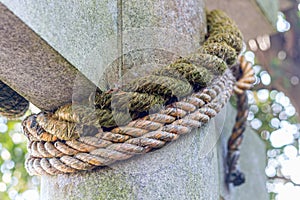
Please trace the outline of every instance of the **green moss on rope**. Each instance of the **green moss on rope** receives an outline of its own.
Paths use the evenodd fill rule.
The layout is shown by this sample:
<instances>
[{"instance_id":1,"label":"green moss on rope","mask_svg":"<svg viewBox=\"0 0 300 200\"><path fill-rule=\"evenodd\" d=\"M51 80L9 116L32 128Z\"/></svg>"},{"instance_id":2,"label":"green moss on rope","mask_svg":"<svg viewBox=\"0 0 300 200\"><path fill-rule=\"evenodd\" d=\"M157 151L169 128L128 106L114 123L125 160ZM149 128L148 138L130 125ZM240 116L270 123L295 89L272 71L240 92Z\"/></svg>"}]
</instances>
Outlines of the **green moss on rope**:
<instances>
[{"instance_id":1,"label":"green moss on rope","mask_svg":"<svg viewBox=\"0 0 300 200\"><path fill-rule=\"evenodd\" d=\"M131 82L131 84L124 87L123 90L129 92L136 92L145 93L163 96L163 97L167 98L176 97L178 98L186 96L192 92L192 88L190 84L186 81L176 79L171 77L163 76L150 75L145 77L139 78Z\"/></svg>"},{"instance_id":2,"label":"green moss on rope","mask_svg":"<svg viewBox=\"0 0 300 200\"><path fill-rule=\"evenodd\" d=\"M211 11L206 13L207 22L208 24L212 24L220 22L227 22L231 24L234 24L234 21L224 12L220 10L213 10Z\"/></svg>"},{"instance_id":3,"label":"green moss on rope","mask_svg":"<svg viewBox=\"0 0 300 200\"><path fill-rule=\"evenodd\" d=\"M158 76L165 76L170 77L181 80L186 80L192 85L194 90L198 90L206 86L212 80L213 76L211 72L210 72L205 68L201 66L197 66L192 63L191 63L178 62L173 64L166 66L161 69L160 69L153 73Z\"/></svg>"},{"instance_id":4,"label":"green moss on rope","mask_svg":"<svg viewBox=\"0 0 300 200\"><path fill-rule=\"evenodd\" d=\"M229 46L235 49L238 54L242 49L243 47L243 40L238 37L237 36L225 33L221 33L214 35L209 35L211 36L207 39L206 43L219 43L224 42Z\"/></svg>"},{"instance_id":5,"label":"green moss on rope","mask_svg":"<svg viewBox=\"0 0 300 200\"><path fill-rule=\"evenodd\" d=\"M235 36L243 40L243 38L242 34L235 23L227 14L220 10L214 10L210 12L207 12L207 24L209 35L210 36L217 35L222 33L227 35Z\"/></svg>"},{"instance_id":6,"label":"green moss on rope","mask_svg":"<svg viewBox=\"0 0 300 200\"><path fill-rule=\"evenodd\" d=\"M135 79L118 89L108 91L103 93L97 91L90 106L74 105L60 109L55 112L54 117L69 123L68 127L71 129L73 123L85 124L87 127L92 126L99 128L109 128L126 124L130 121L149 113L150 110L156 112L164 106L169 103L182 98L192 93L193 90L199 90L209 85L215 75L222 75L227 68L227 65L231 65L236 62L237 56L242 48L242 36L234 22L223 12L216 10L207 14L208 26L209 33L208 38L198 52L187 57L179 59L173 63L158 69L149 75ZM65 131L68 136L68 131Z\"/></svg>"},{"instance_id":7,"label":"green moss on rope","mask_svg":"<svg viewBox=\"0 0 300 200\"><path fill-rule=\"evenodd\" d=\"M113 108L122 110L129 109L129 111L134 112L143 112L152 109L158 110L165 102L164 98L160 97L162 96L147 94L147 93L127 92L119 92L112 96L112 106Z\"/></svg>"},{"instance_id":8,"label":"green moss on rope","mask_svg":"<svg viewBox=\"0 0 300 200\"><path fill-rule=\"evenodd\" d=\"M102 109L104 108L109 109L116 108L114 109L124 110L129 109L129 111L134 112L132 111L143 112L152 109L158 105L162 105L166 102L165 101L161 96L148 94L144 93L131 92L115 91L117 92L105 93L96 95L94 104L97 109Z\"/></svg>"},{"instance_id":9,"label":"green moss on rope","mask_svg":"<svg viewBox=\"0 0 300 200\"><path fill-rule=\"evenodd\" d=\"M83 124L87 126L87 127L83 127L87 130L88 127L88 126L92 126L97 128L104 127L114 127L118 125L123 125L127 123L132 120L132 119L129 113L125 110L120 110L112 109L114 110L106 109L97 109L90 107L79 105L69 104L71 105L64 106L59 109L54 113L53 117L57 119L58 120L67 122L72 123ZM83 134L84 130L76 129L81 131L80 132L80 133L85 135L87 134ZM44 117L44 121L46 122L45 119Z\"/></svg>"},{"instance_id":10,"label":"green moss on rope","mask_svg":"<svg viewBox=\"0 0 300 200\"><path fill-rule=\"evenodd\" d=\"M216 75L222 75L225 71L227 68L227 64L221 59L214 55L200 53L196 53L184 58L183 58L178 61L179 62L191 64L197 65L195 66L200 67L204 67L209 71Z\"/></svg>"},{"instance_id":11,"label":"green moss on rope","mask_svg":"<svg viewBox=\"0 0 300 200\"><path fill-rule=\"evenodd\" d=\"M237 58L237 52L231 47L224 42L217 43L217 42L215 43L205 43L200 49L200 53L202 53L214 55L225 61L229 66L233 65L236 62Z\"/></svg>"}]
</instances>

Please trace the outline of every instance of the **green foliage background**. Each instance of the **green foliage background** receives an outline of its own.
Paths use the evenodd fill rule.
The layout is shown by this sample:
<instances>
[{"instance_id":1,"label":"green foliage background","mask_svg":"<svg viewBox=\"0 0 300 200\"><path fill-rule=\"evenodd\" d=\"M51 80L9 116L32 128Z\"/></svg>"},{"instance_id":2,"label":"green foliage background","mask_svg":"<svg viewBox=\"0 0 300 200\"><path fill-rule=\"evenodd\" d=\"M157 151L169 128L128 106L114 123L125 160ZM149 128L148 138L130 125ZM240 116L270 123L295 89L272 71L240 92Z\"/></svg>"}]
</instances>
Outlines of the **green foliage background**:
<instances>
[{"instance_id":1,"label":"green foliage background","mask_svg":"<svg viewBox=\"0 0 300 200\"><path fill-rule=\"evenodd\" d=\"M13 120L8 120L8 121L4 118L2 118L2 122L7 125L7 131L3 133L0 133L0 179L0 200L19 199L35 199L38 193L39 178L35 176L31 177L26 171L24 167L25 158L27 153L26 143L26 139L21 130L21 124L20 126L21 119Z\"/></svg>"}]
</instances>

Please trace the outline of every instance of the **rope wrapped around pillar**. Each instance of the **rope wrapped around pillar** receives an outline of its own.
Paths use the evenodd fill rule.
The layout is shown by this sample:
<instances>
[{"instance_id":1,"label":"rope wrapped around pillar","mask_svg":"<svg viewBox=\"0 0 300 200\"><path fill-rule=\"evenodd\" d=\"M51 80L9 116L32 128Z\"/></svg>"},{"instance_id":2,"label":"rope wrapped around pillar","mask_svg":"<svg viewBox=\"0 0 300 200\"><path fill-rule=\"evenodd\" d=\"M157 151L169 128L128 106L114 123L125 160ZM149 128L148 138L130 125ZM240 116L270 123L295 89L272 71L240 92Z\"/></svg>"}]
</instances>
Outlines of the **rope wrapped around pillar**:
<instances>
[{"instance_id":1,"label":"rope wrapped around pillar","mask_svg":"<svg viewBox=\"0 0 300 200\"><path fill-rule=\"evenodd\" d=\"M53 112L43 112L29 116L22 122L23 130L29 141L28 145L29 155L26 161L26 169L32 175L54 175L62 173L71 173L84 170L89 170L111 164L117 161L129 159L135 155L143 154L162 147L168 143L177 139L182 135L190 133L193 129L201 127L220 112L234 91L238 94L250 88L254 80L253 73L247 64L247 70L242 70L238 73L234 73L234 67L243 46L243 37L236 24L223 12L218 9L207 13L207 25L208 33L205 42L198 51L186 57L181 58L166 66L162 67L147 75L133 80L125 85L103 92L98 89L89 100L89 104L85 105L75 102L62 106ZM241 144L234 141L236 137L230 140L229 149L234 145ZM231 166L229 174L237 168ZM229 182L235 182L231 178ZM239 99L244 96L238 95ZM243 130L238 132L242 134Z\"/></svg>"}]
</instances>

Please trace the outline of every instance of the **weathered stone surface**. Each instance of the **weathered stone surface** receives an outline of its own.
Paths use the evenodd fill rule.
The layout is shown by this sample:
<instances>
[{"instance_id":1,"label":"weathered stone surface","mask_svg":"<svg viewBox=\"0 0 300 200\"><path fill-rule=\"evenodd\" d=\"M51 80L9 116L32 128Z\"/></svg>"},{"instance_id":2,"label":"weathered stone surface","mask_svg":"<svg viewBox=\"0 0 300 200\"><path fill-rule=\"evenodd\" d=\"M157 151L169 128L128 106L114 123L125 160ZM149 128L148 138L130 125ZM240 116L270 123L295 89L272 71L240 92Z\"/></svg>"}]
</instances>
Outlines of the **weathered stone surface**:
<instances>
[{"instance_id":1,"label":"weathered stone surface","mask_svg":"<svg viewBox=\"0 0 300 200\"><path fill-rule=\"evenodd\" d=\"M118 199L127 200L125 199L152 200L162 199L171 200L182 199L213 200L218 199L219 195L218 176L218 169L217 152L213 145L216 143L211 143L210 149L205 152L202 148L209 140L216 141L212 138L214 130L214 122L190 134L182 136L177 140L160 149L153 152L135 157L129 160L120 162L103 169L86 173L80 173L68 175L60 175L56 177L42 176L42 193L43 200L74 199Z\"/></svg>"},{"instance_id":2,"label":"weathered stone surface","mask_svg":"<svg viewBox=\"0 0 300 200\"><path fill-rule=\"evenodd\" d=\"M246 183L238 187L228 186L224 183L225 171L224 167L225 161L227 140L233 126L236 110L232 106L228 104L217 117L204 127L180 138L176 141L159 150L124 161L96 171L66 175L60 175L56 177L46 176L42 177L42 196L44 200L69 199L130 199L162 199L179 200L183 199L212 200L216 200L221 196L226 200L252 199L255 193L255 199L260 200L268 199L268 194L265 187L266 179L264 173L264 169L266 164L265 145L257 135L252 131L247 129L241 152L241 168L246 176Z\"/></svg>"},{"instance_id":3,"label":"weathered stone surface","mask_svg":"<svg viewBox=\"0 0 300 200\"><path fill-rule=\"evenodd\" d=\"M95 90L95 86L84 76L27 26L4 6L1 2L0 4L0 79L27 99L41 109L46 110L52 110L68 102L75 100L88 98L89 94Z\"/></svg>"},{"instance_id":4,"label":"weathered stone surface","mask_svg":"<svg viewBox=\"0 0 300 200\"><path fill-rule=\"evenodd\" d=\"M94 1L90 0L68 1L62 1L58 0L50 1L20 0L0 0L19 17L52 46L71 63L75 66L92 81L103 89L114 86L119 78L123 77L124 73L128 73L122 66L122 59L120 59L123 54L131 54L134 62L137 61L141 62L143 69L151 68L157 65L167 64L177 57L182 56L194 51L199 47L204 38L204 34L206 30L205 23L205 19L204 4L203 0L169 1L154 0L150 1L146 1L132 0L128 1L114 0ZM135 67L130 73L136 69L136 64L126 66L131 69ZM153 51L149 51L149 49L161 51L158 54ZM146 57L141 57L140 51Z\"/></svg>"}]
</instances>

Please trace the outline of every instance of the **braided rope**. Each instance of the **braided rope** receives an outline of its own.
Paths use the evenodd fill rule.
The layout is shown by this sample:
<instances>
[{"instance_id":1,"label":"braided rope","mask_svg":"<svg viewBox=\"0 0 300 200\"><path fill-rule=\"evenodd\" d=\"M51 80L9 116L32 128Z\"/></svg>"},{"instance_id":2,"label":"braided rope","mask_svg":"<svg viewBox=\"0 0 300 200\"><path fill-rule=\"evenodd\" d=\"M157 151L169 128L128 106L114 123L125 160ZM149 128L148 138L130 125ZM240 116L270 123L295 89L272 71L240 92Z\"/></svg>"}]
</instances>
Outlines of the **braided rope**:
<instances>
[{"instance_id":1,"label":"braided rope","mask_svg":"<svg viewBox=\"0 0 300 200\"><path fill-rule=\"evenodd\" d=\"M231 95L234 84L235 78L229 70L219 79L215 80L213 84L202 91L185 98L181 101L172 104L158 113L149 115L131 122L126 126L118 127L113 129L109 132L103 132L100 128L98 133L94 136L85 136L74 140L70 140L63 142L58 140L54 142L46 141L40 141L43 134L38 133L39 128L37 123L32 123L34 119L30 117L23 122L25 132L31 140L29 147L31 156L26 162L26 168L30 174L48 174L69 173L81 170L88 170L100 166L106 166L114 162L127 159L135 155L145 153L151 150L161 148L168 142L176 140L181 135L189 133L192 129L201 127L205 123L217 114L226 103ZM33 128L32 124L36 124Z\"/></svg>"},{"instance_id":2,"label":"braided rope","mask_svg":"<svg viewBox=\"0 0 300 200\"><path fill-rule=\"evenodd\" d=\"M4 83L1 80L0 82L0 115L5 116L9 118L16 118L21 116L24 115L27 110L29 106L29 102Z\"/></svg>"},{"instance_id":3,"label":"braided rope","mask_svg":"<svg viewBox=\"0 0 300 200\"><path fill-rule=\"evenodd\" d=\"M144 77L140 77L117 89L110 90L106 92L97 91L95 97L91 97L89 106L76 104L76 102L61 107L54 112L43 112L27 117L22 123L24 131L29 140L28 148L30 155L25 164L29 173L38 175L45 174L55 175L61 173L72 173L77 171L93 169L100 166L106 166L120 160L124 160L136 155L145 153L162 147L167 143L178 139L180 135L186 134L206 123L219 112L229 99L233 90L242 91L250 81L242 78L244 82L238 81L235 86L236 78L227 66L231 67L236 61L242 46L242 35L232 20L222 11L215 10L207 13L208 37L201 48L195 53L187 57L179 59L170 65L163 67ZM156 111L154 115L149 113L149 109Z\"/></svg>"}]
</instances>

